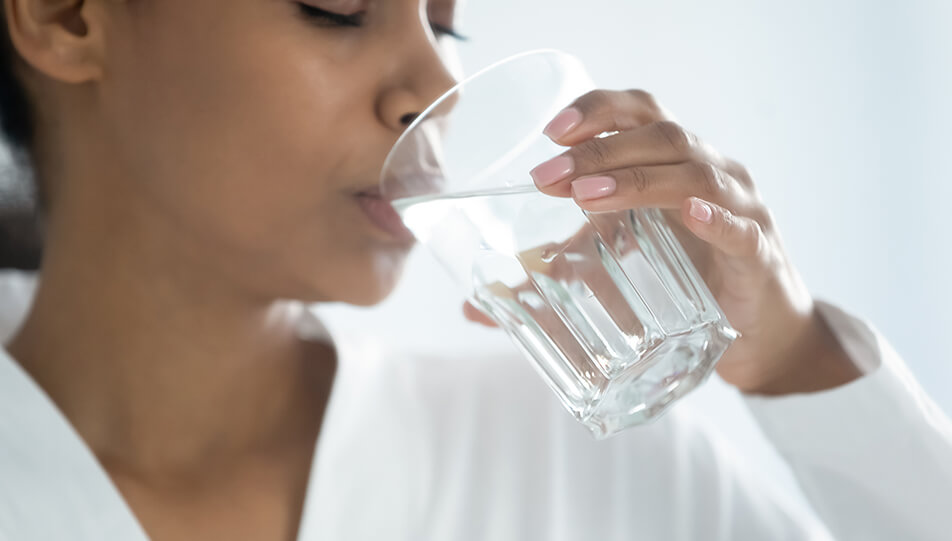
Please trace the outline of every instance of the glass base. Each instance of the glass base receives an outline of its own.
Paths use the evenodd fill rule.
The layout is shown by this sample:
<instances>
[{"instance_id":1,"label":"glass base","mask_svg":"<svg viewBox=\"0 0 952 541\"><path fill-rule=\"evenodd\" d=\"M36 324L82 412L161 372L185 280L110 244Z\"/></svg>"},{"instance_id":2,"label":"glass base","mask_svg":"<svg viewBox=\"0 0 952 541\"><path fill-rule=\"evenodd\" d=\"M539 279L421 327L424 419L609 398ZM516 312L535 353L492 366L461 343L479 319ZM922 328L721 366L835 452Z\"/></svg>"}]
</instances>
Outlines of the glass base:
<instances>
[{"instance_id":1,"label":"glass base","mask_svg":"<svg viewBox=\"0 0 952 541\"><path fill-rule=\"evenodd\" d=\"M703 383L713 372L717 362L730 345L736 335L732 328L720 323L712 323L685 333L666 337L650 352L646 353L641 361L607 381L586 410L575 413L579 421L589 429L596 439L604 439L629 427L650 422L661 416L671 404Z\"/></svg>"}]
</instances>

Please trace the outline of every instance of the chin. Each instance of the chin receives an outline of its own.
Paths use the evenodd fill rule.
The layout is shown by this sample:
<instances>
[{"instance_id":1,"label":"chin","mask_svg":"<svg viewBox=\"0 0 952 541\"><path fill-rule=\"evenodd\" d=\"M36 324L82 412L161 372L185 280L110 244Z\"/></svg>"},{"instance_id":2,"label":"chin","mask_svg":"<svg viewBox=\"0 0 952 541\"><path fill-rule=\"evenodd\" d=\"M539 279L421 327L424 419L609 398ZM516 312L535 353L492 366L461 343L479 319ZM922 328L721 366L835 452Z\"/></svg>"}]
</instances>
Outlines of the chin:
<instances>
[{"instance_id":1,"label":"chin","mask_svg":"<svg viewBox=\"0 0 952 541\"><path fill-rule=\"evenodd\" d=\"M332 273L336 277L328 281L329 285L323 284L320 287L322 302L336 302L365 307L369 307L379 304L388 298L398 286L403 273L408 253L408 250L396 249L370 253L356 260L353 265L342 265Z\"/></svg>"},{"instance_id":2,"label":"chin","mask_svg":"<svg viewBox=\"0 0 952 541\"><path fill-rule=\"evenodd\" d=\"M377 254L370 274L362 287L355 288L357 293L351 304L359 306L372 306L380 303L390 296L397 287L402 277L407 257L407 252L397 252Z\"/></svg>"}]
</instances>

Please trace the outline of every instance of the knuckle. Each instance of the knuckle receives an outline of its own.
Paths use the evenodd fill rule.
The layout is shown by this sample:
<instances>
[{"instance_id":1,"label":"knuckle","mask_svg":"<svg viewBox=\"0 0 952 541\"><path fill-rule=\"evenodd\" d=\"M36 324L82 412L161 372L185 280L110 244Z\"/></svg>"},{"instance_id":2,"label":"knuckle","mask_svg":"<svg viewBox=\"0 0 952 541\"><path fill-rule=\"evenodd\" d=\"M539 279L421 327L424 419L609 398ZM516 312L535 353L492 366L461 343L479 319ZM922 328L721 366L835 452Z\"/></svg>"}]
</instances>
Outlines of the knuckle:
<instances>
[{"instance_id":1,"label":"knuckle","mask_svg":"<svg viewBox=\"0 0 952 541\"><path fill-rule=\"evenodd\" d=\"M732 221L731 232L734 239L735 248L737 255L748 258L763 260L766 252L766 240L760 225L757 221L749 218L740 218L735 216Z\"/></svg>"},{"instance_id":2,"label":"knuckle","mask_svg":"<svg viewBox=\"0 0 952 541\"><path fill-rule=\"evenodd\" d=\"M767 265L769 264L771 251L767 236L763 226L756 219L737 215L727 209L722 209L720 215L720 224L721 232L732 246L734 255L755 260Z\"/></svg>"},{"instance_id":3,"label":"knuckle","mask_svg":"<svg viewBox=\"0 0 952 541\"><path fill-rule=\"evenodd\" d=\"M611 99L609 91L602 89L596 89L588 92L578 98L574 104L575 107L581 110L584 115L588 116L603 110L609 106Z\"/></svg>"},{"instance_id":4,"label":"knuckle","mask_svg":"<svg viewBox=\"0 0 952 541\"><path fill-rule=\"evenodd\" d=\"M755 222L758 223L764 232L773 230L775 225L775 219L771 210L765 207L761 207L752 212L752 217Z\"/></svg>"},{"instance_id":5,"label":"knuckle","mask_svg":"<svg viewBox=\"0 0 952 541\"><path fill-rule=\"evenodd\" d=\"M720 225L723 233L730 233L736 229L736 224L737 220L735 215L731 211L727 209L721 209L720 216Z\"/></svg>"},{"instance_id":6,"label":"knuckle","mask_svg":"<svg viewBox=\"0 0 952 541\"><path fill-rule=\"evenodd\" d=\"M650 93L642 89L631 89L626 92L638 101L642 103L651 110L656 111L660 110L659 104L656 98Z\"/></svg>"},{"instance_id":7,"label":"knuckle","mask_svg":"<svg viewBox=\"0 0 952 541\"><path fill-rule=\"evenodd\" d=\"M592 97L592 100L597 103L604 104L610 102L612 93L611 91L604 89L596 89L589 92Z\"/></svg>"},{"instance_id":8,"label":"knuckle","mask_svg":"<svg viewBox=\"0 0 952 541\"><path fill-rule=\"evenodd\" d=\"M644 192L649 188L650 181L646 172L642 167L632 167L632 168L627 169L630 184L637 192Z\"/></svg>"},{"instance_id":9,"label":"knuckle","mask_svg":"<svg viewBox=\"0 0 952 541\"><path fill-rule=\"evenodd\" d=\"M594 168L603 168L607 167L610 161L610 153L607 142L600 138L594 138L585 143L581 150L581 156L583 160L589 162L589 165Z\"/></svg>"},{"instance_id":10,"label":"knuckle","mask_svg":"<svg viewBox=\"0 0 952 541\"><path fill-rule=\"evenodd\" d=\"M693 135L678 124L670 121L662 121L654 124L654 127L663 139L680 155L686 155L691 154L697 144L697 140Z\"/></svg>"},{"instance_id":11,"label":"knuckle","mask_svg":"<svg viewBox=\"0 0 952 541\"><path fill-rule=\"evenodd\" d=\"M721 193L725 187L725 181L719 169L710 163L704 162L696 162L691 162L695 170L696 180L702 191L707 195L713 195Z\"/></svg>"},{"instance_id":12,"label":"knuckle","mask_svg":"<svg viewBox=\"0 0 952 541\"><path fill-rule=\"evenodd\" d=\"M750 226L749 247L748 245L749 254L756 259L763 261L767 260L766 254L768 253L766 236L760 224L753 220L749 220Z\"/></svg>"},{"instance_id":13,"label":"knuckle","mask_svg":"<svg viewBox=\"0 0 952 541\"><path fill-rule=\"evenodd\" d=\"M753 187L753 181L752 176L746 166L736 161L728 158L727 162L730 174L744 186L748 188Z\"/></svg>"}]
</instances>

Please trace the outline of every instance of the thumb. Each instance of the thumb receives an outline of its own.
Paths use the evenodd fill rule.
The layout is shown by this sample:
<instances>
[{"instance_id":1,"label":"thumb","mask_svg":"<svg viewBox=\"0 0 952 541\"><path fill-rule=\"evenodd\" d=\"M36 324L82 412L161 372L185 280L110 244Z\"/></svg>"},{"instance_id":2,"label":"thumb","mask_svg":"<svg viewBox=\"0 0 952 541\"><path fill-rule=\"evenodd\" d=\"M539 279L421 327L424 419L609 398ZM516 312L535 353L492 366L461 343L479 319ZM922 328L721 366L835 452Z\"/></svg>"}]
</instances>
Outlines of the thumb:
<instances>
[{"instance_id":1,"label":"thumb","mask_svg":"<svg viewBox=\"0 0 952 541\"><path fill-rule=\"evenodd\" d=\"M728 257L738 270L759 271L766 269L768 262L768 242L762 227L758 222L750 218L736 215L727 209L713 203L692 196L686 200L682 206L682 219L692 233Z\"/></svg>"}]
</instances>

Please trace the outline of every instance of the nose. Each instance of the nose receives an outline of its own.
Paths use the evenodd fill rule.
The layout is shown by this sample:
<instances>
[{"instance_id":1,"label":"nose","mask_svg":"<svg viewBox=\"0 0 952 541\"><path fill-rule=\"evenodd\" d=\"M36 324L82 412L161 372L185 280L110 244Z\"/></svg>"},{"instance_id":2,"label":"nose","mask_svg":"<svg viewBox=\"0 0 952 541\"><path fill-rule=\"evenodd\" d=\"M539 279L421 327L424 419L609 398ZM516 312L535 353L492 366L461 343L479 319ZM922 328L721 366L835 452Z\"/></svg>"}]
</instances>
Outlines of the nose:
<instances>
[{"instance_id":1,"label":"nose","mask_svg":"<svg viewBox=\"0 0 952 541\"><path fill-rule=\"evenodd\" d=\"M455 74L458 61L453 48L442 48L428 32L422 28L415 28L412 38L405 34L405 41L393 55L399 55L399 68L393 72L393 77L386 91L382 92L378 101L378 115L382 122L398 136L422 113L425 108L458 83L459 79ZM449 102L440 107L441 113L453 107Z\"/></svg>"}]
</instances>

